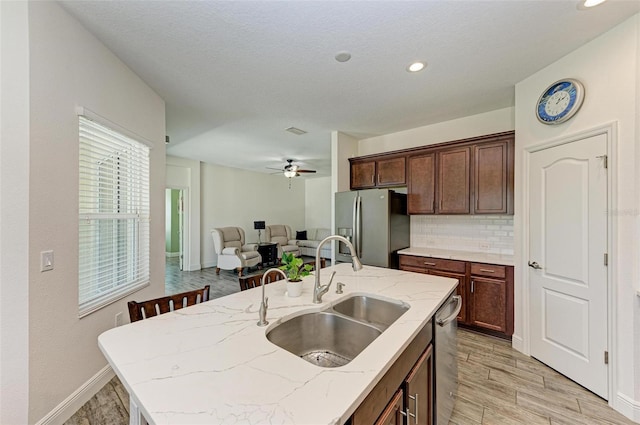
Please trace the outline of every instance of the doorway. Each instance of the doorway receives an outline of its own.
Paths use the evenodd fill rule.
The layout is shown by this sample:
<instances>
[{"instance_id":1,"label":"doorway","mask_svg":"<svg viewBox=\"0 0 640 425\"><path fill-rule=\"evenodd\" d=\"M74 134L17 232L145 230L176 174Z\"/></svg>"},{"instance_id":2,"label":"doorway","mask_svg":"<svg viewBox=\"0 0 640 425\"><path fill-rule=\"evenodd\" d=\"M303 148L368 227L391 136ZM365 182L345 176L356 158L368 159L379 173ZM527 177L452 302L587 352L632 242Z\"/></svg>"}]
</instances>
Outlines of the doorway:
<instances>
[{"instance_id":1,"label":"doorway","mask_svg":"<svg viewBox=\"0 0 640 425\"><path fill-rule=\"evenodd\" d=\"M180 271L184 270L184 248L186 245L184 241L185 234L184 229L184 189L178 189L166 188L165 195L165 250L167 261L178 261Z\"/></svg>"},{"instance_id":2,"label":"doorway","mask_svg":"<svg viewBox=\"0 0 640 425\"><path fill-rule=\"evenodd\" d=\"M531 153L529 160L529 254L528 265L530 328L530 353L534 357L605 399L609 399L608 329L608 225L608 135L601 133L545 148Z\"/></svg>"}]
</instances>

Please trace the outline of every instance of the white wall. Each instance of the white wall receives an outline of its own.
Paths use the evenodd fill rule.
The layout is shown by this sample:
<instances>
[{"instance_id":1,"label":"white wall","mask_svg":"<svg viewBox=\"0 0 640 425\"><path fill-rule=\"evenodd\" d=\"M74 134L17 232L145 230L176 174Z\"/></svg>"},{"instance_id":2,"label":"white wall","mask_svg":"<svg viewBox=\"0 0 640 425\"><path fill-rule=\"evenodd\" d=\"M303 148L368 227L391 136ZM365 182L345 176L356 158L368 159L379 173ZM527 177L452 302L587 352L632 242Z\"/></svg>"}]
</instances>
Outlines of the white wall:
<instances>
[{"instance_id":1,"label":"white wall","mask_svg":"<svg viewBox=\"0 0 640 425\"><path fill-rule=\"evenodd\" d=\"M305 225L305 180L300 178L290 179L291 186L289 190L289 180L280 175L271 175L209 164L201 162L201 213L202 221L200 238L202 257L202 267L211 267L217 265L217 260L210 231L215 227L238 226L244 229L246 236L246 242L258 242L258 231L253 229L253 221L264 220L268 224L289 224L293 230L302 230Z\"/></svg>"},{"instance_id":2,"label":"white wall","mask_svg":"<svg viewBox=\"0 0 640 425\"><path fill-rule=\"evenodd\" d=\"M305 180L305 221L304 228L331 228L331 217L332 207L331 209L333 195L331 191L331 176L327 177L308 179ZM304 229L292 229L295 231Z\"/></svg>"},{"instance_id":3,"label":"white wall","mask_svg":"<svg viewBox=\"0 0 640 425\"><path fill-rule=\"evenodd\" d=\"M29 346L28 342L29 308L28 252L29 242L29 102L28 6L26 2L0 2L0 424L24 424L28 422L29 371Z\"/></svg>"},{"instance_id":4,"label":"white wall","mask_svg":"<svg viewBox=\"0 0 640 425\"><path fill-rule=\"evenodd\" d=\"M514 108L505 108L489 112L403 131L399 132L360 140L358 144L358 156L403 149L445 142L483 135L514 130Z\"/></svg>"},{"instance_id":5,"label":"white wall","mask_svg":"<svg viewBox=\"0 0 640 425\"><path fill-rule=\"evenodd\" d=\"M190 271L199 270L201 267L201 248L200 238L201 218L200 171L200 162L171 156L166 156L166 187L176 189L183 189L185 209L184 222L185 241L184 252L184 271Z\"/></svg>"},{"instance_id":6,"label":"white wall","mask_svg":"<svg viewBox=\"0 0 640 425\"><path fill-rule=\"evenodd\" d=\"M563 138L613 122L617 130L617 149L611 162L611 177L617 181L617 189L611 194L614 204L610 216L618 226L611 236L614 244L609 263L615 277L611 283L614 290L613 310L615 346L609 348L613 353L613 363L617 370L614 392L611 396L615 408L640 422L640 298L635 294L638 287L638 219L640 215L638 173L640 138L638 134L640 75L638 63L640 56L639 30L640 26L640 14L627 21L516 85L516 115L515 214L514 218L516 250L516 324L514 344L520 339L526 351L528 334L526 326L528 318L523 316L526 304L526 289L523 284L527 274L526 259L523 254L527 248L524 241L526 221L523 203L526 198L523 170L524 149L529 146ZM534 116L534 106L541 92L551 83L565 77L577 78L585 85L585 102L577 115L565 124L554 126L540 124Z\"/></svg>"},{"instance_id":7,"label":"white wall","mask_svg":"<svg viewBox=\"0 0 640 425\"><path fill-rule=\"evenodd\" d=\"M35 423L54 410L58 404L107 367L107 362L96 344L98 335L114 326L116 313L122 313L128 322L126 299L122 299L78 320L78 121L75 110L76 106L82 106L154 143L150 156L150 197L152 216L150 234L150 285L128 298L145 299L164 295L164 262L165 110L163 100L113 54L55 2L29 2L30 97L29 196L29 268L22 271L29 274L29 423ZM50 249L55 251L55 270L40 273L39 252Z\"/></svg>"}]
</instances>

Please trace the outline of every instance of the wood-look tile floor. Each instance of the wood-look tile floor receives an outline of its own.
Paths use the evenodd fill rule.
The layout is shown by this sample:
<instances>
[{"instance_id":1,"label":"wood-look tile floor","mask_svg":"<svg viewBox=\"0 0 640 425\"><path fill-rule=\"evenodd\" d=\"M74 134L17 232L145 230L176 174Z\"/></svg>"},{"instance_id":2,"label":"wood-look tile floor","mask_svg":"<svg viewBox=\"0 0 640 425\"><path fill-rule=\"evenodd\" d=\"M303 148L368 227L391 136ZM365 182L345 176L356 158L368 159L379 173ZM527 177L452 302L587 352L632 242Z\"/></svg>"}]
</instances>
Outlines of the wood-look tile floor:
<instances>
[{"instance_id":1,"label":"wood-look tile floor","mask_svg":"<svg viewBox=\"0 0 640 425\"><path fill-rule=\"evenodd\" d=\"M634 423L608 406L607 402L542 363L511 348L510 342L461 329L458 330L458 374L459 378L458 395L451 420L449 425L466 425L491 424L518 425L522 424L541 425L630 425Z\"/></svg>"},{"instance_id":2,"label":"wood-look tile floor","mask_svg":"<svg viewBox=\"0 0 640 425\"><path fill-rule=\"evenodd\" d=\"M458 371L459 379L458 396L449 425L631 425L636 424L609 407L605 401L541 363L512 349L509 342L459 328L458 337ZM129 421L129 397L119 379L115 377L64 424L68 425L127 425ZM229 271L222 271L217 276L214 268L191 272L180 272L176 259L167 259L166 293L171 294L200 288L207 284L211 285L212 298L218 298L239 291L237 275Z\"/></svg>"}]
</instances>

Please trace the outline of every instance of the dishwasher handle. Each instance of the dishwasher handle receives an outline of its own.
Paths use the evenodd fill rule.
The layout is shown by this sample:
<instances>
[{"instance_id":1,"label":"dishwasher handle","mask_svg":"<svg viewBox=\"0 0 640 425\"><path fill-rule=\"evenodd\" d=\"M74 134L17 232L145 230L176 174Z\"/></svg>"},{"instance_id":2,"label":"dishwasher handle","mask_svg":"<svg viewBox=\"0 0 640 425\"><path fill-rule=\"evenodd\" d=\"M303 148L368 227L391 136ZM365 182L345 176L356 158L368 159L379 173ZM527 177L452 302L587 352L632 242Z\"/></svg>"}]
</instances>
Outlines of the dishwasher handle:
<instances>
[{"instance_id":1,"label":"dishwasher handle","mask_svg":"<svg viewBox=\"0 0 640 425\"><path fill-rule=\"evenodd\" d=\"M436 321L437 324L442 327L456 319L461 310L462 306L462 297L459 295L455 295L454 297L453 295L451 302L456 302L457 306L455 310L451 315L444 319L441 319L437 318Z\"/></svg>"}]
</instances>

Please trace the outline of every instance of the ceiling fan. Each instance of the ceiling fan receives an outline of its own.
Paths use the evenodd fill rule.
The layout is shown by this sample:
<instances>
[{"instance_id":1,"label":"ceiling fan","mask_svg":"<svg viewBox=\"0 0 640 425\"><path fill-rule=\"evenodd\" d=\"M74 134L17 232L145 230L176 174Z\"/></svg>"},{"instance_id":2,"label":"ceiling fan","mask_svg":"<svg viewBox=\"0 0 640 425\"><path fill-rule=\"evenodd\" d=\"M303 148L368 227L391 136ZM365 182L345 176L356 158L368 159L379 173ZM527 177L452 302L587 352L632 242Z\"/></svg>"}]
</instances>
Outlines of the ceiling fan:
<instances>
[{"instance_id":1,"label":"ceiling fan","mask_svg":"<svg viewBox=\"0 0 640 425\"><path fill-rule=\"evenodd\" d=\"M316 170L301 169L298 165L293 165L294 159L287 159L287 164L281 169L276 169L283 173L285 177L290 178L300 176L301 173L316 173ZM274 167L270 169L275 169Z\"/></svg>"}]
</instances>

